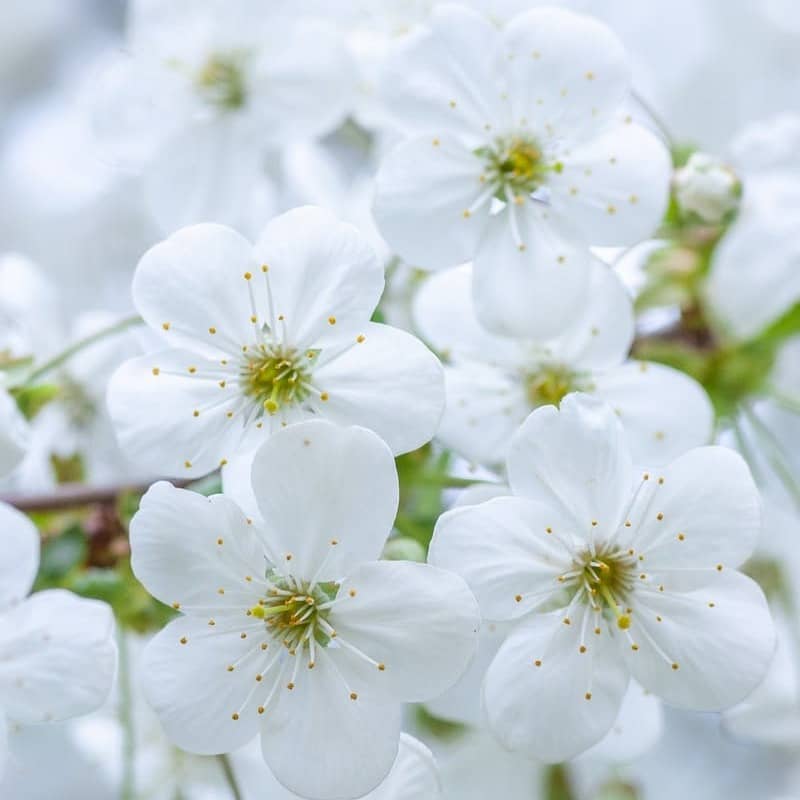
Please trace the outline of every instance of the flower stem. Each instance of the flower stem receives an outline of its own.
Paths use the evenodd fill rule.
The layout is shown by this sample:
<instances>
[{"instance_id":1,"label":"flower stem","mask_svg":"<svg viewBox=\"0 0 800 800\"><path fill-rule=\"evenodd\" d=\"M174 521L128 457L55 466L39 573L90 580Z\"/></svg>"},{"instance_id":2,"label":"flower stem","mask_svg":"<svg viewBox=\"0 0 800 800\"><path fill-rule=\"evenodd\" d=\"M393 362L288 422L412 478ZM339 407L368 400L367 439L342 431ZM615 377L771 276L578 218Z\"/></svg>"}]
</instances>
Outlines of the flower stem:
<instances>
[{"instance_id":1,"label":"flower stem","mask_svg":"<svg viewBox=\"0 0 800 800\"><path fill-rule=\"evenodd\" d=\"M574 796L568 772L567 766L562 764L555 764L546 768L544 775L544 800L574 800Z\"/></svg>"},{"instance_id":2,"label":"flower stem","mask_svg":"<svg viewBox=\"0 0 800 800\"><path fill-rule=\"evenodd\" d=\"M243 795L237 781L230 762L229 756L225 754L221 754L216 757L220 765L227 784L230 789L232 797L236 800L243 800Z\"/></svg>"},{"instance_id":3,"label":"flower stem","mask_svg":"<svg viewBox=\"0 0 800 800\"><path fill-rule=\"evenodd\" d=\"M143 324L143 319L137 315L122 319L111 325L81 339L47 361L32 372L27 378L26 385L31 385L48 373L64 364L75 355L86 348L104 339L121 333L133 326Z\"/></svg>"}]
</instances>

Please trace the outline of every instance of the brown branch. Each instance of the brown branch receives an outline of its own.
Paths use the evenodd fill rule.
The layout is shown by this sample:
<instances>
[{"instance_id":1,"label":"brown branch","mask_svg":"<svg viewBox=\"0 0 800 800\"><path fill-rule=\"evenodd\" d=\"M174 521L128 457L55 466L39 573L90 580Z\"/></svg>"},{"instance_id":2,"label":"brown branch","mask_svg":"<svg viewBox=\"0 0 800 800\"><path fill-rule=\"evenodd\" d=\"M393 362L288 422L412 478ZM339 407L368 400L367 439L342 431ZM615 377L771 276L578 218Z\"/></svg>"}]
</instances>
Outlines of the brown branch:
<instances>
[{"instance_id":1,"label":"brown branch","mask_svg":"<svg viewBox=\"0 0 800 800\"><path fill-rule=\"evenodd\" d=\"M100 504L113 503L123 493L144 494L154 481L141 484L94 486L89 486L82 484L63 484L46 493L12 493L0 494L0 501L25 512L38 512L62 510ZM172 480L173 485L183 487L192 482L187 480Z\"/></svg>"}]
</instances>

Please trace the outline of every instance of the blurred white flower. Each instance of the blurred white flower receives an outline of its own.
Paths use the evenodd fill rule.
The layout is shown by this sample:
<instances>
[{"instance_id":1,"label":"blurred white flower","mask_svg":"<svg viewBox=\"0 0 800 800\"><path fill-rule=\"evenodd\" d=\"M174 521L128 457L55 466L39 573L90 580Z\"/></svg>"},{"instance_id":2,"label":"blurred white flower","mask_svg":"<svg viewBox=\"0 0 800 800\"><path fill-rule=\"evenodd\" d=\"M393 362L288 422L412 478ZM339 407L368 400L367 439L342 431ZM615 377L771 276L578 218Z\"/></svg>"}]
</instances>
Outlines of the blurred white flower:
<instances>
[{"instance_id":1,"label":"blurred white flower","mask_svg":"<svg viewBox=\"0 0 800 800\"><path fill-rule=\"evenodd\" d=\"M739 182L733 170L717 157L698 151L692 154L684 166L676 170L673 179L677 200L682 210L695 213L705 223L718 223L738 206Z\"/></svg>"},{"instance_id":2,"label":"blurred white flower","mask_svg":"<svg viewBox=\"0 0 800 800\"><path fill-rule=\"evenodd\" d=\"M415 299L415 321L422 336L445 358L446 409L436 438L466 457L480 464L500 464L505 458L511 438L531 410L545 404L558 404L566 394L578 390L594 394L612 405L624 427L635 462L650 465L667 462L692 447L710 442L714 416L710 401L700 385L680 371L659 364L626 360L634 334L633 308L629 296L612 270L595 260L589 281L591 299L583 314L573 318L559 337L543 342L494 335L481 326L473 304L470 266L463 266L434 275L423 284Z\"/></svg>"},{"instance_id":3,"label":"blurred white flower","mask_svg":"<svg viewBox=\"0 0 800 800\"><path fill-rule=\"evenodd\" d=\"M720 447L695 448L657 472L646 473L636 481L622 429L609 405L576 393L563 399L560 410L547 406L533 412L514 439L507 462L512 496L446 512L437 523L429 555L431 563L461 573L476 593L484 619L519 621L488 669L483 694L489 728L505 746L552 762L575 756L601 739L613 725L631 675L647 690L676 706L715 711L740 701L762 681L774 651L775 636L767 604L757 584L734 569L751 553L760 529L759 497L746 465L735 452Z\"/></svg>"},{"instance_id":4,"label":"blurred white flower","mask_svg":"<svg viewBox=\"0 0 800 800\"><path fill-rule=\"evenodd\" d=\"M262 531L224 496L208 498L158 482L146 494L130 529L134 572L153 595L181 610L184 616L168 625L148 646L145 657L145 693L171 738L186 750L203 753L228 752L260 734L265 759L278 780L292 791L311 798L351 798L372 790L384 779L396 757L400 728L400 703L427 700L448 688L465 669L477 643L478 609L462 578L424 564L376 561L391 529L398 502L398 482L391 451L375 434L361 428L342 428L325 421L309 421L276 433L256 454L252 479L264 524Z\"/></svg>"},{"instance_id":5,"label":"blurred white flower","mask_svg":"<svg viewBox=\"0 0 800 800\"><path fill-rule=\"evenodd\" d=\"M386 103L411 136L385 158L377 179L376 216L383 236L404 259L422 268L442 268L473 259L475 308L484 325L497 332L540 337L555 336L588 295L589 245L630 245L650 235L662 216L667 202L670 167L668 151L656 137L627 117L622 109L630 88L624 49L611 31L595 20L555 9L537 9L515 18L501 32L478 13L454 5L438 9L431 15L431 29L409 37L387 65L385 79Z\"/></svg>"},{"instance_id":6,"label":"blurred white flower","mask_svg":"<svg viewBox=\"0 0 800 800\"><path fill-rule=\"evenodd\" d=\"M61 589L42 591L27 597L36 576L39 564L39 534L32 522L24 515L8 505L0 504L0 528L3 532L3 547L0 553L0 729L0 772L5 759L8 727L62 720L87 713L101 706L110 692L115 670L116 649L113 637L113 614L105 603L84 599Z\"/></svg>"},{"instance_id":7,"label":"blurred white flower","mask_svg":"<svg viewBox=\"0 0 800 800\"><path fill-rule=\"evenodd\" d=\"M442 792L436 763L429 749L423 743L406 733L401 733L397 756L389 774L378 787L364 795L360 800L441 800ZM247 797L275 800L304 800L301 796L290 791L280 784L261 762L259 770L251 760L245 762L237 752L232 759L237 769L237 775Z\"/></svg>"},{"instance_id":8,"label":"blurred white flower","mask_svg":"<svg viewBox=\"0 0 800 800\"><path fill-rule=\"evenodd\" d=\"M383 290L383 268L359 231L320 209L308 207L293 210L271 221L254 247L233 230L213 224L185 228L149 251L138 265L133 289L136 306L148 324L172 347L126 362L112 379L109 391L110 410L123 448L136 460L165 475L195 475L207 473L254 446L278 428L319 415L344 424L360 424L377 431L397 453L415 449L433 437L444 403L442 368L437 359L421 342L403 331L369 321Z\"/></svg>"},{"instance_id":9,"label":"blurred white flower","mask_svg":"<svg viewBox=\"0 0 800 800\"><path fill-rule=\"evenodd\" d=\"M107 73L96 113L98 135L111 149L143 168L145 194L155 215L165 229L211 220L242 226L251 220L246 212L256 203L264 213L271 207L271 187L266 170L269 148L280 148L297 139L310 139L331 131L343 118L350 104L348 90L352 68L342 42L334 30L320 20L298 17L276 3L267 7L257 0L206 0L180 1L135 3L129 40L133 58Z\"/></svg>"},{"instance_id":10,"label":"blurred white flower","mask_svg":"<svg viewBox=\"0 0 800 800\"><path fill-rule=\"evenodd\" d=\"M762 396L745 398L738 408L738 412L720 432L720 442L738 450L749 464L756 482L766 498L764 503L794 515L800 513L800 334L786 340L778 352Z\"/></svg>"},{"instance_id":11,"label":"blurred white flower","mask_svg":"<svg viewBox=\"0 0 800 800\"><path fill-rule=\"evenodd\" d=\"M744 191L738 218L714 251L705 295L712 309L728 332L738 339L752 338L800 301L800 246L796 230L800 204L800 115L781 115L743 130L733 145L736 166L741 175Z\"/></svg>"}]
</instances>

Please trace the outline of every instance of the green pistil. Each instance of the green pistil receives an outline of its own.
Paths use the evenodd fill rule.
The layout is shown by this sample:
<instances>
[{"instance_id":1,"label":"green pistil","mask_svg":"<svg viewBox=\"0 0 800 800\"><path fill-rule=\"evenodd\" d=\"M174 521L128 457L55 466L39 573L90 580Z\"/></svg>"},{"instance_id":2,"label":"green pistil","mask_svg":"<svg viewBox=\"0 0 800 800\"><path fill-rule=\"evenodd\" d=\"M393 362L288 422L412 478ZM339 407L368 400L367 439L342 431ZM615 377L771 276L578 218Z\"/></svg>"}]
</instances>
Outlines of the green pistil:
<instances>
[{"instance_id":1,"label":"green pistil","mask_svg":"<svg viewBox=\"0 0 800 800\"><path fill-rule=\"evenodd\" d=\"M559 405L561 401L567 394L580 388L588 388L581 383L576 373L561 365L544 365L535 372L525 375L524 382L525 390L528 401L532 407L536 408L543 405Z\"/></svg>"},{"instance_id":2,"label":"green pistil","mask_svg":"<svg viewBox=\"0 0 800 800\"><path fill-rule=\"evenodd\" d=\"M213 55L209 59L196 76L196 83L202 94L210 103L223 109L232 110L242 107L245 103L247 92L244 76L242 57L234 55Z\"/></svg>"},{"instance_id":3,"label":"green pistil","mask_svg":"<svg viewBox=\"0 0 800 800\"><path fill-rule=\"evenodd\" d=\"M590 602L597 607L608 609L616 619L618 627L624 630L629 628L631 623L629 612L621 607L632 587L634 580L634 570L636 562L632 553L629 550L627 554L605 554L599 553L593 556L587 554L579 579L589 592Z\"/></svg>"},{"instance_id":4,"label":"green pistil","mask_svg":"<svg viewBox=\"0 0 800 800\"><path fill-rule=\"evenodd\" d=\"M316 354L313 350L302 354L294 348L286 348L275 345L261 345L254 354L247 357L243 365L242 382L245 394L251 397L269 414L274 414L280 410L303 401L309 394L308 381L310 377L309 363Z\"/></svg>"},{"instance_id":5,"label":"green pistil","mask_svg":"<svg viewBox=\"0 0 800 800\"><path fill-rule=\"evenodd\" d=\"M492 146L481 147L475 153L487 162L483 178L486 183L496 188L495 195L500 200L507 201L506 190L510 191L516 198L533 193L545 183L548 171L560 172L563 168L562 163L546 164L541 148L535 140L524 136L511 136L504 138L497 138Z\"/></svg>"},{"instance_id":6,"label":"green pistil","mask_svg":"<svg viewBox=\"0 0 800 800\"><path fill-rule=\"evenodd\" d=\"M306 582L291 582L284 578L272 577L274 588L268 591L266 597L248 611L250 615L264 621L267 631L293 653L298 649L311 649L313 639L314 645L327 646L331 638L331 628L327 621L330 611L327 605L336 598L340 584L333 582L326 582L313 585Z\"/></svg>"}]
</instances>

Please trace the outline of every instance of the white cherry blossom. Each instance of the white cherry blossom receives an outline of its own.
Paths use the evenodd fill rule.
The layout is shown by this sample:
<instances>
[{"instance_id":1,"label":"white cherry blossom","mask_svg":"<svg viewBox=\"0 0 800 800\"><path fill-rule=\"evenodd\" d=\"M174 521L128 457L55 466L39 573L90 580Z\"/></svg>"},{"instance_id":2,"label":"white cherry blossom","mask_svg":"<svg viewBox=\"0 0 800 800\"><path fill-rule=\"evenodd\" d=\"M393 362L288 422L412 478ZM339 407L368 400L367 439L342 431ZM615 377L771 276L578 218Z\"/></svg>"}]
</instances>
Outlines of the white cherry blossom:
<instances>
[{"instance_id":1,"label":"white cherry blossom","mask_svg":"<svg viewBox=\"0 0 800 800\"><path fill-rule=\"evenodd\" d=\"M415 321L421 334L445 360L446 408L437 436L441 441L475 463L495 465L503 462L514 432L535 407L558 402L569 392L578 390L596 395L612 405L622 423L636 462L650 465L664 463L692 447L709 443L715 415L703 387L684 373L661 364L627 360L634 333L633 309L629 296L612 270L595 260L592 266L589 305L559 337L544 341L494 335L479 324L471 292L471 268L467 265L433 275L425 282L415 297Z\"/></svg>"},{"instance_id":2,"label":"white cherry blossom","mask_svg":"<svg viewBox=\"0 0 800 800\"><path fill-rule=\"evenodd\" d=\"M9 727L58 721L87 713L101 706L110 692L115 670L116 648L113 637L113 615L106 603L80 598L67 591L56 589L37 592L28 596L39 567L39 534L32 522L24 515L10 506L0 503L0 528L3 544L0 554L0 732L0 773L6 756L7 740L6 733Z\"/></svg>"},{"instance_id":3,"label":"white cherry blossom","mask_svg":"<svg viewBox=\"0 0 800 800\"><path fill-rule=\"evenodd\" d=\"M476 649L479 609L461 577L425 564L376 561L391 529L398 502L398 482L391 451L373 432L315 420L293 425L270 438L258 451L253 466L253 483L264 527L251 521L225 496L207 498L162 482L151 487L131 525L133 571L153 595L183 612L149 643L144 659L144 690L167 733L181 748L198 753L226 753L260 735L265 760L277 779L291 791L309 798L356 798L372 790L386 777L397 755L402 702L420 702L440 694L460 677Z\"/></svg>"},{"instance_id":4,"label":"white cherry blossom","mask_svg":"<svg viewBox=\"0 0 800 800\"><path fill-rule=\"evenodd\" d=\"M737 339L747 339L758 334L800 300L800 251L796 234L796 224L800 208L800 114L782 114L746 127L733 142L734 163L742 178L743 196L738 218L714 251L706 289L708 302L726 331Z\"/></svg>"},{"instance_id":5,"label":"white cherry blossom","mask_svg":"<svg viewBox=\"0 0 800 800\"><path fill-rule=\"evenodd\" d=\"M635 474L621 426L609 405L578 393L565 398L559 410L549 405L534 411L516 435L507 461L512 496L448 512L439 519L430 549L429 562L463 575L477 596L484 619L517 622L489 667L482 690L488 726L504 746L549 761L563 761L589 748L610 731L631 678L670 704L698 710L721 710L745 698L764 677L775 647L775 634L766 601L757 584L734 569L752 552L760 527L759 497L748 468L735 451L717 447L695 448L661 469Z\"/></svg>"},{"instance_id":6,"label":"white cherry blossom","mask_svg":"<svg viewBox=\"0 0 800 800\"><path fill-rule=\"evenodd\" d=\"M435 356L418 340L401 330L369 321L383 289L383 268L359 231L320 209L305 206L273 219L254 246L230 228L207 224L181 230L145 254L137 268L133 288L135 304L149 326L161 336L167 348L126 362L110 381L109 405L122 447L135 459L158 474L195 475L209 472L286 425L319 415L344 424L359 424L377 431L396 453L414 450L434 435L444 403L442 368Z\"/></svg>"},{"instance_id":7,"label":"white cherry blossom","mask_svg":"<svg viewBox=\"0 0 800 800\"><path fill-rule=\"evenodd\" d=\"M651 235L666 207L670 170L669 154L659 140L623 111L631 84L623 47L612 32L596 20L559 9L535 9L514 18L501 30L478 13L459 6L443 6L431 14L430 29L409 36L387 65L384 84L387 105L410 136L385 158L377 179L376 215L382 234L401 256L416 266L435 270L473 259L475 307L484 324L497 332L540 337L556 335L589 294L589 246L628 246Z\"/></svg>"},{"instance_id":8,"label":"white cherry blossom","mask_svg":"<svg viewBox=\"0 0 800 800\"><path fill-rule=\"evenodd\" d=\"M258 0L161 0L133 3L127 45L132 56L105 75L96 110L96 125L100 141L120 158L142 169L145 197L164 229L209 220L244 225L248 207L254 203L270 207L272 187L266 171L267 155L298 139L311 139L329 132L343 120L350 103L348 87L352 79L352 64L333 27L294 11L287 4L271 3L268 7Z\"/></svg>"}]
</instances>

